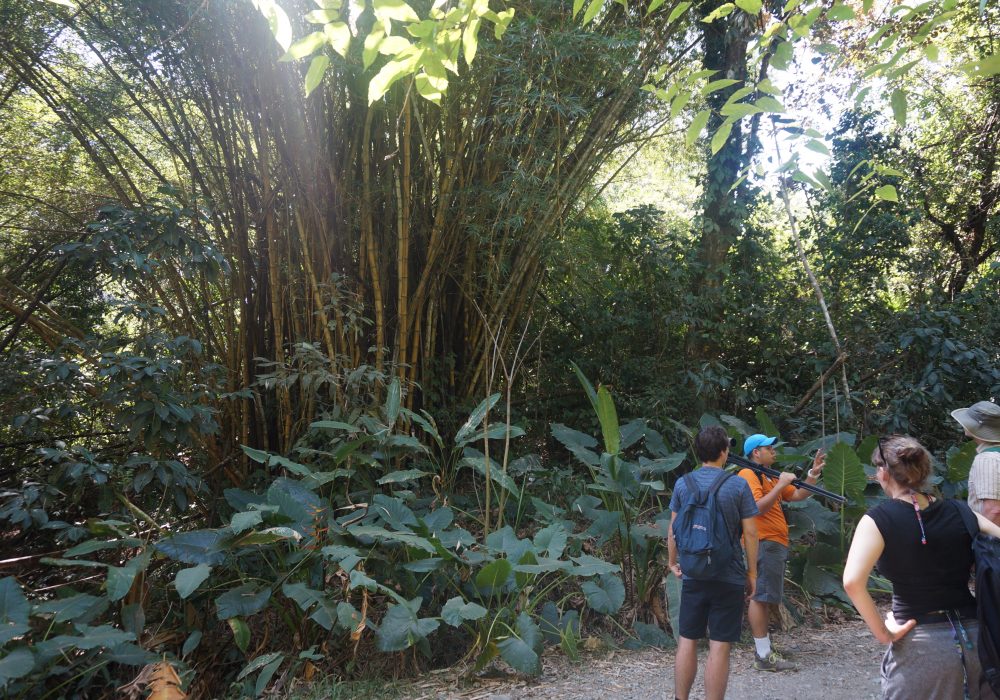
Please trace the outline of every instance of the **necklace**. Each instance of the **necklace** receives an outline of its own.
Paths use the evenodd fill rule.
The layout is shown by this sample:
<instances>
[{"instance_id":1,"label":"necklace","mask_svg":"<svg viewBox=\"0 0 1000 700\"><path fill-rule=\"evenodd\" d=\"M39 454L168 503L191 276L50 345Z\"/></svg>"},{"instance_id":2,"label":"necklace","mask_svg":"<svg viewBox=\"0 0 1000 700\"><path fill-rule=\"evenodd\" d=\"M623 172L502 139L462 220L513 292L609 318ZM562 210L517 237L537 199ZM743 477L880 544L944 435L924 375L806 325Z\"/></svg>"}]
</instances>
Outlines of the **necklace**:
<instances>
[{"instance_id":1,"label":"necklace","mask_svg":"<svg viewBox=\"0 0 1000 700\"><path fill-rule=\"evenodd\" d=\"M910 499L912 502L921 533L921 543L926 546L927 543L925 529L922 520L921 512L917 498L917 493L911 490L909 493ZM929 498L928 503L929 505Z\"/></svg>"}]
</instances>

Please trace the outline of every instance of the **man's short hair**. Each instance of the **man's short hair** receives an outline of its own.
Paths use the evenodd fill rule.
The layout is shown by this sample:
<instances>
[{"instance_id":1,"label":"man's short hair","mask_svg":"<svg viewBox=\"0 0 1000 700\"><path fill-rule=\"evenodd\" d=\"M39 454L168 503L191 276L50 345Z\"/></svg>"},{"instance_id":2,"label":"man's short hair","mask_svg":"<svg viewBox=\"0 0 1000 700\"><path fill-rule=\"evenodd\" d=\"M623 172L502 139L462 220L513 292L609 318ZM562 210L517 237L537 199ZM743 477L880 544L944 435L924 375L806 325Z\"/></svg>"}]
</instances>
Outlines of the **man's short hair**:
<instances>
[{"instance_id":1,"label":"man's short hair","mask_svg":"<svg viewBox=\"0 0 1000 700\"><path fill-rule=\"evenodd\" d=\"M694 440L694 451L699 460L703 462L709 462L717 460L730 445L730 440L729 436L723 427L716 425L710 425L701 429Z\"/></svg>"}]
</instances>

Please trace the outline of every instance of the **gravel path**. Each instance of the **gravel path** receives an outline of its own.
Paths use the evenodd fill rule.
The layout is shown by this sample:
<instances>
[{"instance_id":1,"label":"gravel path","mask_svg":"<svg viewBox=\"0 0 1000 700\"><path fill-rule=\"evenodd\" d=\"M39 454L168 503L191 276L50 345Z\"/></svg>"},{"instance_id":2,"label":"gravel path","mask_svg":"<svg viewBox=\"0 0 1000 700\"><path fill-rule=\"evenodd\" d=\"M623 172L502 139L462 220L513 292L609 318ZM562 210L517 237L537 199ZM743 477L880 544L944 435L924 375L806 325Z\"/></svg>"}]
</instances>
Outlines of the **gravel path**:
<instances>
[{"instance_id":1,"label":"gravel path","mask_svg":"<svg viewBox=\"0 0 1000 700\"><path fill-rule=\"evenodd\" d=\"M579 663L572 663L557 650L544 656L542 677L531 680L513 676L477 678L471 685L461 685L453 670L435 673L413 684L410 700L509 700L525 698L540 700L659 700L672 697L674 652L653 650L633 651L616 650L586 654ZM788 634L777 634L775 640L801 668L797 672L761 673L752 668L753 646L741 644L734 649L726 698L763 700L875 700L880 696L879 667L884 648L876 642L861 621L851 621L826 626L821 629L799 628ZM699 654L699 674L691 698L697 700L704 699L703 675L705 650Z\"/></svg>"}]
</instances>

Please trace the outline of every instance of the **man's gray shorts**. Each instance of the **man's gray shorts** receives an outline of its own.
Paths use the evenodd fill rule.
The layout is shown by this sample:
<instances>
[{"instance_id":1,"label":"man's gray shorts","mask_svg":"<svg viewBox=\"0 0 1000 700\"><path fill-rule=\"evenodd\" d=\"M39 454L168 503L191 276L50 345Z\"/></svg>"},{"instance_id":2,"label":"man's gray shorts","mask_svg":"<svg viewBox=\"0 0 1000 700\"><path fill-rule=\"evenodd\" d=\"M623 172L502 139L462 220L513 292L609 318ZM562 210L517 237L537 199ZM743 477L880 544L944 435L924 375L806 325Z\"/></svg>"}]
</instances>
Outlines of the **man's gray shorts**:
<instances>
[{"instance_id":1,"label":"man's gray shorts","mask_svg":"<svg viewBox=\"0 0 1000 700\"><path fill-rule=\"evenodd\" d=\"M764 603L781 603L783 595L783 585L785 568L788 552L788 547L777 542L766 540L761 540L758 545L756 590L753 600Z\"/></svg>"}]
</instances>

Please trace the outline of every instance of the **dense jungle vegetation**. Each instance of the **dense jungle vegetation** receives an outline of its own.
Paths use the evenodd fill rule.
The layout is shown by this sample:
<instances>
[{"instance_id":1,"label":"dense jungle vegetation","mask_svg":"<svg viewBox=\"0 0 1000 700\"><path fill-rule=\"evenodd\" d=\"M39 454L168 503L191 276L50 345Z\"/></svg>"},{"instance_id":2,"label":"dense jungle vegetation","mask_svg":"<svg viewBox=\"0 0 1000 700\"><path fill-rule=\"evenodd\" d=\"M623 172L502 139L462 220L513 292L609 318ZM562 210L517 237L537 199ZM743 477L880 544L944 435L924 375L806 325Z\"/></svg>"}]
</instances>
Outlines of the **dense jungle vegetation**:
<instances>
[{"instance_id":1,"label":"dense jungle vegetation","mask_svg":"<svg viewBox=\"0 0 1000 700\"><path fill-rule=\"evenodd\" d=\"M866 473L875 438L890 431L915 434L935 453L935 483L945 495L962 495L972 454L949 410L1000 395L1000 8L986 0L735 0L574 0L0 0L0 691L11 697L237 697L288 693L302 681L406 674L454 663L539 673L543 645L556 644L575 659L582 635L603 634L629 646L671 646L676 591L664 577L667 506L674 479L696 465L688 445L699 425L722 423L737 441L756 431L782 435L782 463L797 469L819 448L829 451L823 486L849 498L843 509L813 498L793 507L792 607L802 616L849 604L838 582L846 541L875 494Z\"/></svg>"}]
</instances>

